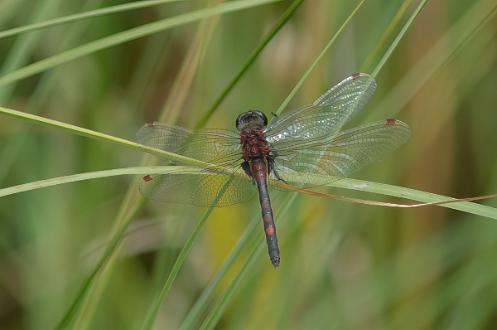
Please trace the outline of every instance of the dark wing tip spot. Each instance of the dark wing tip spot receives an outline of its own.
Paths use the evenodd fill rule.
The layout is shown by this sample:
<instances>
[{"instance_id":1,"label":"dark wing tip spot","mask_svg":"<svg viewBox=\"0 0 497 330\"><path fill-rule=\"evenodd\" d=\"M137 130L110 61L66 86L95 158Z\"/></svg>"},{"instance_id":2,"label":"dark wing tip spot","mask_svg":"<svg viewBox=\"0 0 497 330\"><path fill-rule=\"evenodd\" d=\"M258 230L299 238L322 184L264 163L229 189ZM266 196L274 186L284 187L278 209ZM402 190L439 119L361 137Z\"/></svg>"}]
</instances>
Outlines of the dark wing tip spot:
<instances>
[{"instance_id":1,"label":"dark wing tip spot","mask_svg":"<svg viewBox=\"0 0 497 330\"><path fill-rule=\"evenodd\" d=\"M356 72L358 73L353 73L351 76L351 78L355 80L356 79L357 79L363 75L364 74L360 73Z\"/></svg>"},{"instance_id":2,"label":"dark wing tip spot","mask_svg":"<svg viewBox=\"0 0 497 330\"><path fill-rule=\"evenodd\" d=\"M149 175L147 175L142 178L145 182L153 181L152 180L154 179Z\"/></svg>"},{"instance_id":3,"label":"dark wing tip spot","mask_svg":"<svg viewBox=\"0 0 497 330\"><path fill-rule=\"evenodd\" d=\"M393 118L388 118L390 119L386 119L386 125L395 125L397 122L397 120Z\"/></svg>"}]
</instances>

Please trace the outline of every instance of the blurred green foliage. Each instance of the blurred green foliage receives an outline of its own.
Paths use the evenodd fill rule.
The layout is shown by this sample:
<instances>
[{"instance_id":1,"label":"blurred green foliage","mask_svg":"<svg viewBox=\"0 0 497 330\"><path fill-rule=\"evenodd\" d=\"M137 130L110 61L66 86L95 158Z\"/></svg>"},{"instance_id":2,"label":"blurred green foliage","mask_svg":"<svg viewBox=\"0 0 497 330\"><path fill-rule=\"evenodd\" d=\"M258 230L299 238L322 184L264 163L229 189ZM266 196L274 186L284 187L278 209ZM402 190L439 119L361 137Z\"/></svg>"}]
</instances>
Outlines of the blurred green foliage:
<instances>
[{"instance_id":1,"label":"blurred green foliage","mask_svg":"<svg viewBox=\"0 0 497 330\"><path fill-rule=\"evenodd\" d=\"M260 211L256 201L234 207L210 210L142 201L130 175L69 184L0 198L0 323L2 329L48 329L56 327L86 329L184 328L303 329L491 329L497 327L497 269L493 264L497 257L497 222L440 207L397 209L357 205L277 192L273 196L282 250L282 267L273 270L264 251ZM142 123L158 120L191 128L200 124L207 127L234 128L236 114L256 107L268 114L276 110L359 2L346 0L316 1L283 1L267 4L246 0L247 8L199 20L111 46L104 43L102 49L18 79L15 72L30 72L30 65L101 38L156 21L226 4L222 1L179 1L85 19L0 39L0 105L131 140ZM353 72L381 69L376 77L379 91L355 123L396 116L412 127L412 139L383 162L356 174L358 178L408 187L449 196L464 197L497 192L497 92L497 0L428 0L418 15L413 15L420 1L366 0L307 78L288 108L310 103L325 90ZM144 158L140 152L1 115L0 120L0 188L69 174L140 165ZM4 0L0 2L0 31L123 3L119 1ZM293 2L297 9L253 62L247 61ZM223 91L248 62L248 69L218 107L212 107ZM176 259L196 227L199 234L191 239L191 251L183 251L184 265ZM356 197L386 199L364 193L336 190ZM211 108L215 111L206 123L200 122ZM497 206L495 199L482 204Z\"/></svg>"}]
</instances>

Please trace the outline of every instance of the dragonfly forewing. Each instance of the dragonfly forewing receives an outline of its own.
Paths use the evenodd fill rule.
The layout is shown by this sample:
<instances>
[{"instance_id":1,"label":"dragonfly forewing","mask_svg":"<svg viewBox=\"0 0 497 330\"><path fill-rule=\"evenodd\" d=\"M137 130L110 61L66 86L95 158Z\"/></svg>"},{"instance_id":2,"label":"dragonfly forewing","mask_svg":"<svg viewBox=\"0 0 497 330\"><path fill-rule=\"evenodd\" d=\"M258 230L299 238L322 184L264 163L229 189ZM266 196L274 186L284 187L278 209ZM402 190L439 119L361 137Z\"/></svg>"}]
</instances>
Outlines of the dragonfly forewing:
<instances>
[{"instance_id":1,"label":"dragonfly forewing","mask_svg":"<svg viewBox=\"0 0 497 330\"><path fill-rule=\"evenodd\" d=\"M310 106L287 112L275 118L273 122L266 128L266 138L268 142L274 145L279 143L285 145L291 145L302 140L308 140L319 139L323 137L330 137L336 134L347 121L363 108L373 94L376 88L376 84L374 78L367 74L359 73L348 77L330 89L320 97Z\"/></svg>"},{"instance_id":2,"label":"dragonfly forewing","mask_svg":"<svg viewBox=\"0 0 497 330\"><path fill-rule=\"evenodd\" d=\"M301 187L310 187L317 185L312 179L317 175L329 178L328 183L347 176L373 162L381 160L387 154L406 142L410 134L409 126L399 120L388 119L364 125L341 132L334 137L311 141L304 141L289 148L278 149L278 156L275 161L275 169L283 180Z\"/></svg>"},{"instance_id":3,"label":"dragonfly forewing","mask_svg":"<svg viewBox=\"0 0 497 330\"><path fill-rule=\"evenodd\" d=\"M229 166L240 161L241 157L239 134L229 130L216 129L202 130L195 132L176 126L157 123L144 125L137 133L137 138L139 143L163 150L180 154L184 156L192 158L216 165L224 165Z\"/></svg>"}]
</instances>

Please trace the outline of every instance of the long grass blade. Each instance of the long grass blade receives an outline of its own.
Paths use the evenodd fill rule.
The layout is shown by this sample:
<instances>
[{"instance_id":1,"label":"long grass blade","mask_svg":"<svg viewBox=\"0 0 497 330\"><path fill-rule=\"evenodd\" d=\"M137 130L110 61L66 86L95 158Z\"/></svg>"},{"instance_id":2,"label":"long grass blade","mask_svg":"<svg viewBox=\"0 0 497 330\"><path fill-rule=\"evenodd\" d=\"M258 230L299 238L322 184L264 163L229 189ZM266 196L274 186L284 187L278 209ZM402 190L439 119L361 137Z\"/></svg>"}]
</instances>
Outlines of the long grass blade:
<instances>
[{"instance_id":1,"label":"long grass blade","mask_svg":"<svg viewBox=\"0 0 497 330\"><path fill-rule=\"evenodd\" d=\"M174 161L189 165L205 166L206 164L197 160L177 154L154 148L147 146L128 140L120 138L114 136L84 128L78 126L39 116L11 109L0 107L0 113L2 113L13 117L30 121L39 124L58 128L69 131L74 134L102 141L114 143L148 153Z\"/></svg>"},{"instance_id":2,"label":"long grass blade","mask_svg":"<svg viewBox=\"0 0 497 330\"><path fill-rule=\"evenodd\" d=\"M199 10L155 22L150 23L115 34L80 46L39 61L7 74L0 78L0 86L2 86L20 80L61 65L68 62L107 48L130 41L172 28L213 16L246 9L261 5L272 3L281 0L241 0L226 3L209 8Z\"/></svg>"},{"instance_id":3,"label":"long grass blade","mask_svg":"<svg viewBox=\"0 0 497 330\"><path fill-rule=\"evenodd\" d=\"M273 38L289 20L303 2L303 0L294 0L293 2L278 20L273 28L264 38L261 42L254 50L240 70L225 88L218 98L214 102L203 117L199 120L195 126L196 129L203 127L232 90L256 60L259 55L266 47Z\"/></svg>"},{"instance_id":4,"label":"long grass blade","mask_svg":"<svg viewBox=\"0 0 497 330\"><path fill-rule=\"evenodd\" d=\"M184 1L182 0L146 0L144 1L137 1L123 4L89 11L57 18L13 28L8 30L0 31L0 39L14 36L28 32L33 31L68 23L75 22L80 20L103 16L137 9L161 5L172 2Z\"/></svg>"},{"instance_id":5,"label":"long grass blade","mask_svg":"<svg viewBox=\"0 0 497 330\"><path fill-rule=\"evenodd\" d=\"M52 178L0 189L0 197L3 197L29 191L46 188L68 183L119 176L126 175L161 174L184 174L201 175L205 174L201 168L184 166L141 166L133 167L91 172ZM334 182L330 183L330 177L324 176L316 176L314 180L309 181L310 184L317 184L321 181L321 186L346 189L412 200L424 203L435 203L446 202L454 198L446 196L399 186L354 179L348 178L343 178ZM497 220L497 209L492 207L470 202L457 202L438 205L456 210Z\"/></svg>"},{"instance_id":6,"label":"long grass blade","mask_svg":"<svg viewBox=\"0 0 497 330\"><path fill-rule=\"evenodd\" d=\"M381 58L375 68L371 74L374 77L376 77L397 47L402 39L403 39L405 35L416 19L420 14L425 6L429 0L421 0L418 5L409 18L407 22L403 26L395 38L387 49L385 53Z\"/></svg>"}]
</instances>

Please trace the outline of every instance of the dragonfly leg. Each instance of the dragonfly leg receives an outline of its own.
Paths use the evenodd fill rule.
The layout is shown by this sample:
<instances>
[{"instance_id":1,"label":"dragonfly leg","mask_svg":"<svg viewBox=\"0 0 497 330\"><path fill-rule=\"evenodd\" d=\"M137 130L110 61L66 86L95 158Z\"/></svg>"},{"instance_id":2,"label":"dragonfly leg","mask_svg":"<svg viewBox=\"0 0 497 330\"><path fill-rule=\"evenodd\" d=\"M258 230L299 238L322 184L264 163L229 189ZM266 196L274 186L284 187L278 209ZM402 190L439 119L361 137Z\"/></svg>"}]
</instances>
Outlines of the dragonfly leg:
<instances>
[{"instance_id":1,"label":"dragonfly leg","mask_svg":"<svg viewBox=\"0 0 497 330\"><path fill-rule=\"evenodd\" d=\"M252 173L249 162L248 161L244 161L241 166L244 171L251 179L253 184L255 185L255 180L252 174Z\"/></svg>"},{"instance_id":2,"label":"dragonfly leg","mask_svg":"<svg viewBox=\"0 0 497 330\"><path fill-rule=\"evenodd\" d=\"M274 157L276 156L269 156L267 157L268 163L268 168L270 173L272 172L278 180L279 180L285 183L286 184L288 184L288 182L281 177L276 169L274 165Z\"/></svg>"},{"instance_id":3,"label":"dragonfly leg","mask_svg":"<svg viewBox=\"0 0 497 330\"><path fill-rule=\"evenodd\" d=\"M268 126L270 127L271 125L275 123L278 117L278 115L276 113L272 112L271 111L271 115L274 117L272 117L270 122Z\"/></svg>"},{"instance_id":4,"label":"dragonfly leg","mask_svg":"<svg viewBox=\"0 0 497 330\"><path fill-rule=\"evenodd\" d=\"M275 169L273 169L273 172L276 178L286 184L288 184L288 182L282 178L280 176L277 170Z\"/></svg>"}]
</instances>

